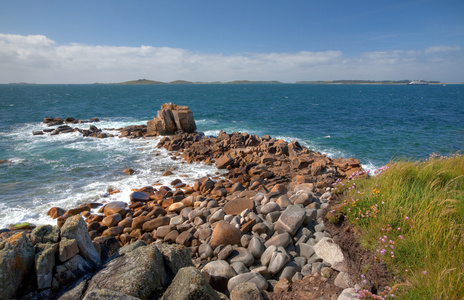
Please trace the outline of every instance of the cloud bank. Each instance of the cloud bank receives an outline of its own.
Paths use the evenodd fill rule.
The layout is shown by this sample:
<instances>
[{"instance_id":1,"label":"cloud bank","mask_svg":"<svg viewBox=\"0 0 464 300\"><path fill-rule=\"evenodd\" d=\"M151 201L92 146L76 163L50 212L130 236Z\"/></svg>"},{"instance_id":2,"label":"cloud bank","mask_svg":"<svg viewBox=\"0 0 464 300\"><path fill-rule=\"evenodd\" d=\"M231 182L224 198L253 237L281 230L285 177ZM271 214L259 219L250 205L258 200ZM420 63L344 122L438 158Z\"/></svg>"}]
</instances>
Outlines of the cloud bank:
<instances>
[{"instance_id":1,"label":"cloud bank","mask_svg":"<svg viewBox=\"0 0 464 300\"><path fill-rule=\"evenodd\" d=\"M223 55L219 53L200 53L177 48L146 46L134 47L125 47L73 44L60 45L48 37L41 35L27 35L0 34L0 83L20 82L43 83L91 83L95 82L108 83L144 78L167 82L180 79L184 80L209 82L213 81L252 80L278 80L282 82L289 82L313 80L363 79L376 80L392 80L413 79L436 80L444 82L464 82L464 51L460 47L445 45L432 46L426 49L410 51L405 50L366 52L353 57L348 57L338 50L323 51L317 52L303 51L292 53L243 53L232 55Z\"/></svg>"}]
</instances>

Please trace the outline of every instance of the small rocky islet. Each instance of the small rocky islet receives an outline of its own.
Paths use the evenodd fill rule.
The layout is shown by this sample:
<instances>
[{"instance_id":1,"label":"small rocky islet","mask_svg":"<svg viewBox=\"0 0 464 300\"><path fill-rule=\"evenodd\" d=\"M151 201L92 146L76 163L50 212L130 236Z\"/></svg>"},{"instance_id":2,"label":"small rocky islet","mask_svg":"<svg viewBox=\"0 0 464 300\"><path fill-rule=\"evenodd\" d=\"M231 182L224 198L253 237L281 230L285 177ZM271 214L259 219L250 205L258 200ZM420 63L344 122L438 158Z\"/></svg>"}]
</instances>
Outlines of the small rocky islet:
<instances>
[{"instance_id":1,"label":"small rocky islet","mask_svg":"<svg viewBox=\"0 0 464 300\"><path fill-rule=\"evenodd\" d=\"M135 188L127 202L90 203L66 210L53 206L48 213L58 225L15 224L0 232L0 299L299 299L356 299L355 287L361 289L360 264L372 263L370 272L386 274L385 268L359 250L353 251L354 235L349 229L338 227L326 221L327 209L337 197L332 191L332 184L338 179L366 175L357 159L331 158L308 149L298 143L236 132L229 134L221 131L217 137L207 137L198 132L190 108L169 103L162 106L156 117L145 125L130 126L122 129L119 137L142 138L163 135L157 146L171 151L173 160L181 158L187 163L206 163L228 171L220 176L207 176L196 180L190 185L185 184L180 177L167 186L147 186ZM33 135L63 134L79 130L83 135L104 138L112 137L93 125L89 130L71 128L68 124L83 123L72 118L44 118L44 123L60 127ZM368 287L375 290L388 283L374 273ZM348 240L351 250L338 242ZM124 170L129 177L135 170ZM96 118L88 121L98 122Z\"/></svg>"}]
</instances>

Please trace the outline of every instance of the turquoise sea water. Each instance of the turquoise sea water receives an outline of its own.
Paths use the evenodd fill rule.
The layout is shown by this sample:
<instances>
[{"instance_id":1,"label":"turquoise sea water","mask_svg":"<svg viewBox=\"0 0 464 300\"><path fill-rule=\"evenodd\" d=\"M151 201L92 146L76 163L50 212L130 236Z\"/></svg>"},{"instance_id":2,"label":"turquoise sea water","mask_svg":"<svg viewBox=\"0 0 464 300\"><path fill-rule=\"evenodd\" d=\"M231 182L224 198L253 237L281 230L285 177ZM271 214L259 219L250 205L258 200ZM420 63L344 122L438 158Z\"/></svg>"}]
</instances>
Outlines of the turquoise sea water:
<instances>
[{"instance_id":1,"label":"turquoise sea water","mask_svg":"<svg viewBox=\"0 0 464 300\"><path fill-rule=\"evenodd\" d=\"M446 155L464 149L464 85L438 85L418 86L396 85L301 85L295 84L259 85L240 85L0 85L0 160L5 159L12 162L0 165L0 229L11 223L29 221L39 224L54 222L45 215L50 207L56 205L67 208L91 201L127 200L131 189L158 182L167 183L183 174L189 174L187 181L215 172L214 168L202 165L187 165L170 159L166 152L155 148L158 139L142 140L84 138L78 134L33 136L32 131L47 128L41 123L44 116L83 119L98 117L102 122L93 124L100 128L117 128L134 124L143 124L154 116L163 103L170 102L189 106L194 114L198 129L208 135L216 135L221 129L227 132L244 131L261 136L267 134L290 141L295 139L309 148L333 157L354 157L359 159L365 168L374 169L387 163L393 158L425 159L433 152ZM121 193L106 197L105 192L108 187L120 189ZM160 177L165 169L176 168L175 175L168 177ZM139 172L134 176L123 175L122 170L131 167ZM90 124L82 124L78 127L88 128Z\"/></svg>"}]
</instances>

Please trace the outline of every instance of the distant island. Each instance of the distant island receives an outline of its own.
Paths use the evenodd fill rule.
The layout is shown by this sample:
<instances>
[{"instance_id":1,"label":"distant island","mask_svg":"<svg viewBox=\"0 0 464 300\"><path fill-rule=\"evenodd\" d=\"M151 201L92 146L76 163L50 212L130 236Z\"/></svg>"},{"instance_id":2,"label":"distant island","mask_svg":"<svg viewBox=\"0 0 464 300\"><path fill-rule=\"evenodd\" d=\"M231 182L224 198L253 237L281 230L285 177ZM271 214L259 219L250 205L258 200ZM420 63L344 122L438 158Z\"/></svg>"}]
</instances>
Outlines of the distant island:
<instances>
[{"instance_id":1,"label":"distant island","mask_svg":"<svg viewBox=\"0 0 464 300\"><path fill-rule=\"evenodd\" d=\"M129 85L142 85L165 84L284 84L281 82L276 80L266 81L234 80L235 81L222 82L218 81L212 82L194 82L183 80L178 80L170 82L164 82L145 79L140 79L118 83L116 84ZM294 84L407 84L411 82L411 80L384 80L380 81L372 80L335 80L331 81L298 81ZM440 81L423 81L432 84L440 84Z\"/></svg>"},{"instance_id":2,"label":"distant island","mask_svg":"<svg viewBox=\"0 0 464 300\"><path fill-rule=\"evenodd\" d=\"M130 85L139 84L143 85L148 84L280 84L283 82L275 81L256 81L242 80L238 80L226 82L222 82L218 81L214 82L194 82L183 80L178 80L170 82L164 82L145 79L137 79L139 80L135 80L118 83L116 84Z\"/></svg>"},{"instance_id":3,"label":"distant island","mask_svg":"<svg viewBox=\"0 0 464 300\"><path fill-rule=\"evenodd\" d=\"M381 81L369 80L336 80L332 81L298 81L295 83L300 84L407 84L411 82L411 80L385 80ZM441 82L439 81L423 81L432 84L438 84Z\"/></svg>"}]
</instances>

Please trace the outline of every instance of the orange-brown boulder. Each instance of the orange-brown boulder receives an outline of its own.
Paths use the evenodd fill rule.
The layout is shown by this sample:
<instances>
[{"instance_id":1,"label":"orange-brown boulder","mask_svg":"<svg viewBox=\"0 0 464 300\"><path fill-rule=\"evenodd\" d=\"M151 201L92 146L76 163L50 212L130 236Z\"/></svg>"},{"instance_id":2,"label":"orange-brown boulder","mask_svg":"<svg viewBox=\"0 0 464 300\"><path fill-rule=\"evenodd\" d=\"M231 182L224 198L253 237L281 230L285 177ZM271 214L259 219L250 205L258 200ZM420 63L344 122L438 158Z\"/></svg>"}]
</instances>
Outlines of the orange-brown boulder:
<instances>
[{"instance_id":1,"label":"orange-brown boulder","mask_svg":"<svg viewBox=\"0 0 464 300\"><path fill-rule=\"evenodd\" d=\"M63 216L66 211L63 209L59 207L52 207L48 212L47 214L53 219L55 219L61 216Z\"/></svg>"},{"instance_id":2,"label":"orange-brown boulder","mask_svg":"<svg viewBox=\"0 0 464 300\"><path fill-rule=\"evenodd\" d=\"M128 168L130 169L125 169L123 172L127 175L133 175L135 172L135 170Z\"/></svg>"},{"instance_id":3,"label":"orange-brown boulder","mask_svg":"<svg viewBox=\"0 0 464 300\"><path fill-rule=\"evenodd\" d=\"M151 220L151 218L147 216L138 216L134 218L133 219L132 224L131 226L132 230L138 229L143 227L144 223L145 223L150 220Z\"/></svg>"},{"instance_id":4,"label":"orange-brown boulder","mask_svg":"<svg viewBox=\"0 0 464 300\"><path fill-rule=\"evenodd\" d=\"M130 200L133 202L147 202L151 200L150 198L150 194L147 192L133 192L130 196Z\"/></svg>"},{"instance_id":5,"label":"orange-brown boulder","mask_svg":"<svg viewBox=\"0 0 464 300\"><path fill-rule=\"evenodd\" d=\"M86 211L90 211L90 208L88 206L84 205L76 208L69 209L69 210L65 212L64 216L67 217L74 216Z\"/></svg>"},{"instance_id":6,"label":"orange-brown boulder","mask_svg":"<svg viewBox=\"0 0 464 300\"><path fill-rule=\"evenodd\" d=\"M110 227L116 226L122 219L121 215L117 213L106 217L102 220L102 222L105 226Z\"/></svg>"},{"instance_id":7,"label":"orange-brown boulder","mask_svg":"<svg viewBox=\"0 0 464 300\"><path fill-rule=\"evenodd\" d=\"M103 209L105 217L106 216L112 215L116 213L117 213L121 215L122 216L124 216L126 212L126 208L127 204L125 202L121 201L114 201L105 205Z\"/></svg>"},{"instance_id":8,"label":"orange-brown boulder","mask_svg":"<svg viewBox=\"0 0 464 300\"><path fill-rule=\"evenodd\" d=\"M170 219L169 217L160 216L156 218L148 221L144 223L142 229L146 232L150 232L156 229L161 226L168 225L169 225Z\"/></svg>"},{"instance_id":9,"label":"orange-brown boulder","mask_svg":"<svg viewBox=\"0 0 464 300\"><path fill-rule=\"evenodd\" d=\"M250 198L238 198L227 202L223 209L226 214L233 215L239 215L243 210L248 209L253 210L255 206L254 201Z\"/></svg>"},{"instance_id":10,"label":"orange-brown boulder","mask_svg":"<svg viewBox=\"0 0 464 300\"><path fill-rule=\"evenodd\" d=\"M178 202L171 204L167 209L168 212L174 212L178 213L183 209L186 207L184 203L180 202Z\"/></svg>"},{"instance_id":11,"label":"orange-brown boulder","mask_svg":"<svg viewBox=\"0 0 464 300\"><path fill-rule=\"evenodd\" d=\"M232 225L224 221L219 221L215 227L212 234L211 239L211 247L215 248L220 245L236 245L234 244L240 245L241 233L239 229Z\"/></svg>"}]
</instances>

